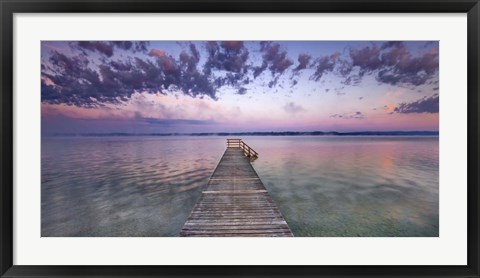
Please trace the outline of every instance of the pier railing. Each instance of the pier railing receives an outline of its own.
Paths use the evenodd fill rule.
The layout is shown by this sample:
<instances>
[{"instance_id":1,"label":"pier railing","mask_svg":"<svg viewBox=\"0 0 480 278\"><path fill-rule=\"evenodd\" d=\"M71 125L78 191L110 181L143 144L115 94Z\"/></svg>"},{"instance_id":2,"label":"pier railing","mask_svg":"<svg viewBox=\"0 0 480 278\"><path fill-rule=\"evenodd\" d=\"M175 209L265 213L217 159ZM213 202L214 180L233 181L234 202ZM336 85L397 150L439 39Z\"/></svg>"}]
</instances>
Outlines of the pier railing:
<instances>
[{"instance_id":1,"label":"pier railing","mask_svg":"<svg viewBox=\"0 0 480 278\"><path fill-rule=\"evenodd\" d=\"M256 158L258 157L258 153L249 146L244 142L240 139L227 139L227 148L239 148L243 149L244 153L247 157Z\"/></svg>"}]
</instances>

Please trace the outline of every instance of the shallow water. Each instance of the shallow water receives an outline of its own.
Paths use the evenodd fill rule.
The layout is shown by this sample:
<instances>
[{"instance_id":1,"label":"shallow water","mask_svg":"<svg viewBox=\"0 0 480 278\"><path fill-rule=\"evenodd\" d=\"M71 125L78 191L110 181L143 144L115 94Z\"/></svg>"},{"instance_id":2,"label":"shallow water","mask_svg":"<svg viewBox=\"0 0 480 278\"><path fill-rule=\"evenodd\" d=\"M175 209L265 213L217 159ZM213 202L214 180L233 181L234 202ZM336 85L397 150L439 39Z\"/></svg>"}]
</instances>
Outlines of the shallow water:
<instances>
[{"instance_id":1,"label":"shallow water","mask_svg":"<svg viewBox=\"0 0 480 278\"><path fill-rule=\"evenodd\" d=\"M295 136L259 137L250 136L242 138L261 155L253 165L287 221L295 236L438 236L438 137L358 137ZM207 181L225 150L225 137L54 137L42 139L42 236L177 236Z\"/></svg>"}]
</instances>

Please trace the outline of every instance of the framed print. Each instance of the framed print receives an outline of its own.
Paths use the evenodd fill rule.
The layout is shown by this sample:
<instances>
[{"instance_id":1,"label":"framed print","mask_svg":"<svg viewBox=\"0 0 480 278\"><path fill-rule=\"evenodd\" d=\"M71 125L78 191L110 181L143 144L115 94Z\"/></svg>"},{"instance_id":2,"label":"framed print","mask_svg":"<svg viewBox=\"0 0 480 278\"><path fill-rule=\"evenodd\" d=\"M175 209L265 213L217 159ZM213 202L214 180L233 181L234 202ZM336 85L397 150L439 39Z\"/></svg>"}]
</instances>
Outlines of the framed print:
<instances>
[{"instance_id":1,"label":"framed print","mask_svg":"<svg viewBox=\"0 0 480 278\"><path fill-rule=\"evenodd\" d=\"M478 277L478 51L478 1L412 1L403 3L391 1L309 1L305 2L281 1L43 1L2 1L2 99L1 277L140 276L179 277L243 276L262 277L281 276L290 277L423 276Z\"/></svg>"}]
</instances>

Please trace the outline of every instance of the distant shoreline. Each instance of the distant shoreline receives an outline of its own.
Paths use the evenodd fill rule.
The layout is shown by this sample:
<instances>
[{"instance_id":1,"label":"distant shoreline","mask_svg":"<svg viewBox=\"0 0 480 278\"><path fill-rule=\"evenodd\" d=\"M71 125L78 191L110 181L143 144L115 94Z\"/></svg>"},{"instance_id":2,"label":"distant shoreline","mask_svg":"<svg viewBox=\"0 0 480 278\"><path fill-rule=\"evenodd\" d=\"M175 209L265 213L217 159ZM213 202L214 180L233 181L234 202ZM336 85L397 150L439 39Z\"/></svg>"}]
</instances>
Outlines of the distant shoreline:
<instances>
[{"instance_id":1,"label":"distant shoreline","mask_svg":"<svg viewBox=\"0 0 480 278\"><path fill-rule=\"evenodd\" d=\"M48 135L43 135L46 137L109 137L116 136L120 137L137 136L159 136L163 137L174 136L230 136L234 137L243 136L439 136L439 131L371 131L349 132L337 132L333 131L329 132L318 131L306 132L301 132L287 131L285 132L232 132L204 133L83 133L79 134L71 133L60 133Z\"/></svg>"}]
</instances>

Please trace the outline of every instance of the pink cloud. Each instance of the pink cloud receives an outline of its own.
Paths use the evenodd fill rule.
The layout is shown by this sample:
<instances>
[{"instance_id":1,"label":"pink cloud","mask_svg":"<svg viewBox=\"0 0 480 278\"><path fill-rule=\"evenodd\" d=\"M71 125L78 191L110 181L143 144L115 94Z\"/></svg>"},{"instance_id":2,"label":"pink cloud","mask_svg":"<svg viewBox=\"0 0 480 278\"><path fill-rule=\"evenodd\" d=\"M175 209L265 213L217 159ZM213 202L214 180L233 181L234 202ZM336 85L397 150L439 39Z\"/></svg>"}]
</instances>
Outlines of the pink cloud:
<instances>
[{"instance_id":1,"label":"pink cloud","mask_svg":"<svg viewBox=\"0 0 480 278\"><path fill-rule=\"evenodd\" d=\"M166 54L164 50L158 49L151 49L149 53L148 54L149 56L158 57L164 57Z\"/></svg>"}]
</instances>

